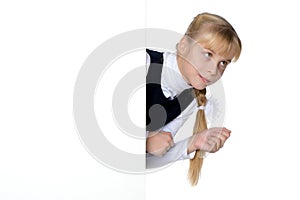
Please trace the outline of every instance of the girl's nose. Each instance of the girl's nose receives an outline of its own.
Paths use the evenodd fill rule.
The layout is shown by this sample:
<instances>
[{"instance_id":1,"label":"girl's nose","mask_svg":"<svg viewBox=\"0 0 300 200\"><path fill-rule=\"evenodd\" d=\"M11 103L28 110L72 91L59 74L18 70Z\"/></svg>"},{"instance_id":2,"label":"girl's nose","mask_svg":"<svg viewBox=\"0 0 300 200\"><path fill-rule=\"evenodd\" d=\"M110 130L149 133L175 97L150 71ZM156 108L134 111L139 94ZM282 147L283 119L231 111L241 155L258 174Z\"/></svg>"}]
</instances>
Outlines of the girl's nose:
<instances>
[{"instance_id":1,"label":"girl's nose","mask_svg":"<svg viewBox=\"0 0 300 200\"><path fill-rule=\"evenodd\" d=\"M218 72L218 67L217 63L215 63L212 59L211 62L210 62L208 67L208 71L210 75L216 75Z\"/></svg>"}]
</instances>

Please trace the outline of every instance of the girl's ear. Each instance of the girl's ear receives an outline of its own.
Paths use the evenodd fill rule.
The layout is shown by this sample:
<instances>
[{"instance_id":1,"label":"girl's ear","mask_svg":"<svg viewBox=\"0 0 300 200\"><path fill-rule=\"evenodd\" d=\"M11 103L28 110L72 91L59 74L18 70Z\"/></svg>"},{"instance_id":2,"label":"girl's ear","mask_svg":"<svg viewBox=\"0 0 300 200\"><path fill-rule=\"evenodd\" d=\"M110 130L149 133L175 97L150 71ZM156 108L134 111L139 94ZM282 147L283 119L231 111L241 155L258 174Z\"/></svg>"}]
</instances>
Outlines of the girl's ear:
<instances>
[{"instance_id":1,"label":"girl's ear","mask_svg":"<svg viewBox=\"0 0 300 200\"><path fill-rule=\"evenodd\" d=\"M179 54L183 55L187 55L187 54L189 51L189 45L188 38L185 36L183 36L179 42L177 46L177 50Z\"/></svg>"}]
</instances>

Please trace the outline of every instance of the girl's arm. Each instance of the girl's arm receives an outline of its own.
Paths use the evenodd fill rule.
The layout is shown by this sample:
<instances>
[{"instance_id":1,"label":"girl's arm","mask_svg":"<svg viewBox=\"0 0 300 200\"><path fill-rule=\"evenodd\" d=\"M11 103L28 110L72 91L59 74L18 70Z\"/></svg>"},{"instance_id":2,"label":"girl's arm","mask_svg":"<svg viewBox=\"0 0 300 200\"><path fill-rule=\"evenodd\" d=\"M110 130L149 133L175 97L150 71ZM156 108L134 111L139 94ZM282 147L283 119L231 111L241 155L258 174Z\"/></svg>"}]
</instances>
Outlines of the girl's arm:
<instances>
[{"instance_id":1,"label":"girl's arm","mask_svg":"<svg viewBox=\"0 0 300 200\"><path fill-rule=\"evenodd\" d=\"M164 156L160 157L154 156L150 154L147 154L146 159L146 168L155 168L162 167L177 160L183 159L184 156L184 158L188 156L187 154L187 150L189 142L189 138L186 139L181 141L177 143L171 148L169 150Z\"/></svg>"},{"instance_id":2,"label":"girl's arm","mask_svg":"<svg viewBox=\"0 0 300 200\"><path fill-rule=\"evenodd\" d=\"M190 159L194 157L195 153L196 152L187 153L188 151L189 142L191 137L187 137L187 138L183 140L178 142L171 148L162 156L158 157L151 154L147 154L146 159L146 167L148 168L152 168L161 167L169 163L179 160L186 159ZM168 132L172 133L172 137L174 138L179 129L180 129L189 117L194 111L196 107L196 103L194 100L179 116L169 123L162 128L161 131ZM188 135L192 135L192 131L191 129L191 134Z\"/></svg>"},{"instance_id":3,"label":"girl's arm","mask_svg":"<svg viewBox=\"0 0 300 200\"><path fill-rule=\"evenodd\" d=\"M177 143L162 157L158 157L148 154L147 153L146 160L146 168L156 168L164 166L173 162L177 160L188 158L193 158L196 150L200 149L204 151L213 153L217 151L222 148L225 142L230 136L231 131L223 127L214 127L216 128L211 128L190 137Z\"/></svg>"}]
</instances>

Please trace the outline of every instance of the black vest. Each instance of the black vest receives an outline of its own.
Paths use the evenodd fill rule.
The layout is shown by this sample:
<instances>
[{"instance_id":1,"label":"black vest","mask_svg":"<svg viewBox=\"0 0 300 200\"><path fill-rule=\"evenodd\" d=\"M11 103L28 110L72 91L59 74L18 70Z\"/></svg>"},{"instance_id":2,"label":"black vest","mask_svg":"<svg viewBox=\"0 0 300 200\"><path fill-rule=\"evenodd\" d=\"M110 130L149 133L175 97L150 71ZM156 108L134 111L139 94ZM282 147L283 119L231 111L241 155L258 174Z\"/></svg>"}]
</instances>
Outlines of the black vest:
<instances>
[{"instance_id":1,"label":"black vest","mask_svg":"<svg viewBox=\"0 0 300 200\"><path fill-rule=\"evenodd\" d=\"M146 50L150 57L151 62L148 71L146 78L146 131L154 131L159 129L174 119L193 101L194 97L193 93L192 88L184 90L183 92L173 99L169 99L165 97L161 88L161 78L163 63L163 53L150 50L146 48Z\"/></svg>"}]
</instances>

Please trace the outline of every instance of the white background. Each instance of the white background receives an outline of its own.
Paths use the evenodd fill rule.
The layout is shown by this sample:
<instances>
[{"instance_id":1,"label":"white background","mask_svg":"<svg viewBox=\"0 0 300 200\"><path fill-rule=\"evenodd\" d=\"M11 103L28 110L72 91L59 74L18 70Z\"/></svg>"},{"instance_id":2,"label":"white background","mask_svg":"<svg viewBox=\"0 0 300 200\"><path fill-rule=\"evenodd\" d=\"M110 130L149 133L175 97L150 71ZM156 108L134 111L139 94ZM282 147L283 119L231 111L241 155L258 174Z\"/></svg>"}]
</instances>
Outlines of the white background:
<instances>
[{"instance_id":1,"label":"white background","mask_svg":"<svg viewBox=\"0 0 300 200\"><path fill-rule=\"evenodd\" d=\"M0 159L0 199L144 199L148 200L193 198L210 199L253 199L272 198L299 199L298 187L300 178L298 157L299 145L298 115L299 111L298 79L299 65L297 50L300 43L298 25L299 16L296 1L280 1L267 3L262 1L171 1L152 0L147 2L135 0L123 1L112 0L101 3L97 1L52 1L47 3L40 1L1 1L0 6L0 89L1 93L0 116ZM240 60L228 68L222 80L225 88L227 107L224 125L232 131L232 136L220 152L209 155L204 164L200 181L197 187L192 188L188 185L186 174L188 161L181 161L162 171L145 176L136 176L118 173L103 166L91 157L80 142L73 119L72 107L74 84L82 64L87 57L98 45L117 34L134 29L148 27L169 29L183 34L195 15L205 11L218 14L226 18L235 28L243 43L243 51ZM193 125L191 120L187 124Z\"/></svg>"}]
</instances>

